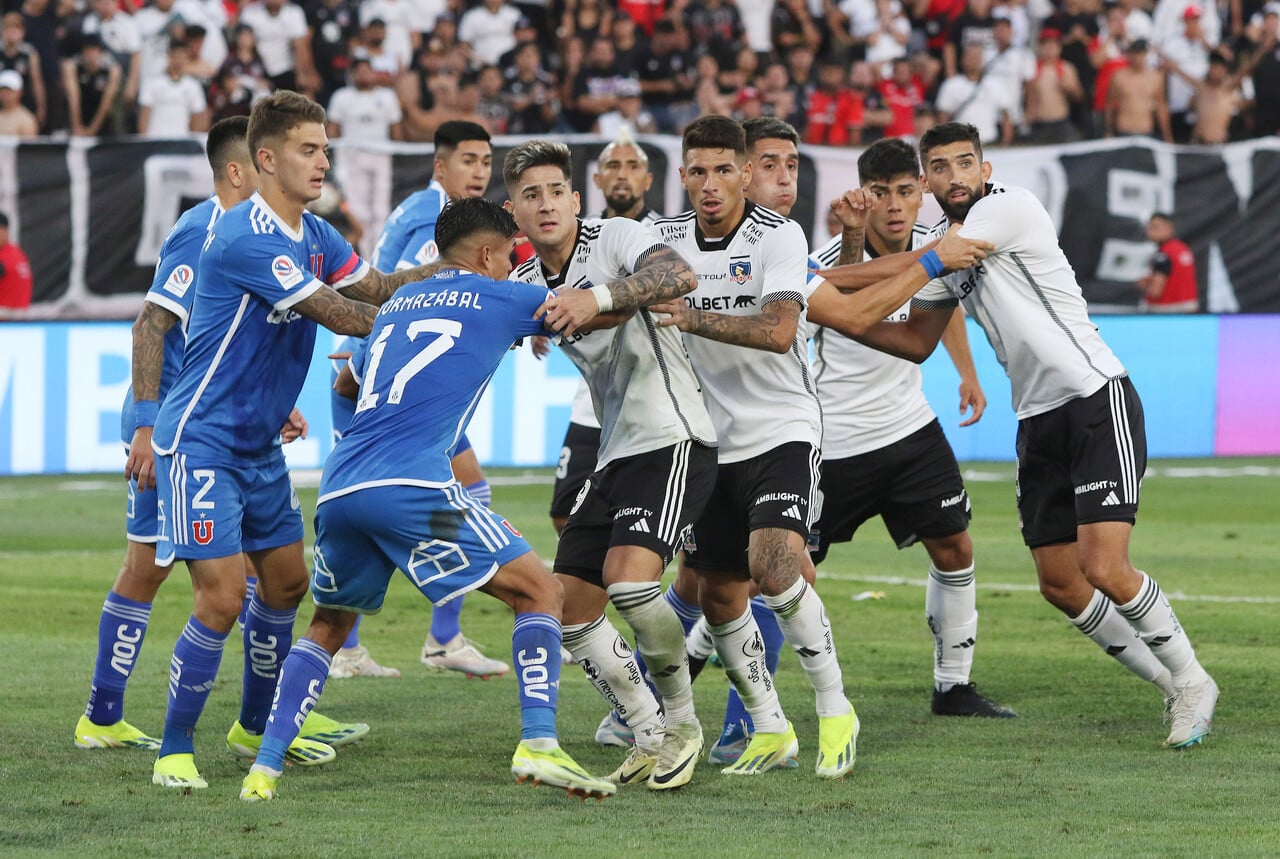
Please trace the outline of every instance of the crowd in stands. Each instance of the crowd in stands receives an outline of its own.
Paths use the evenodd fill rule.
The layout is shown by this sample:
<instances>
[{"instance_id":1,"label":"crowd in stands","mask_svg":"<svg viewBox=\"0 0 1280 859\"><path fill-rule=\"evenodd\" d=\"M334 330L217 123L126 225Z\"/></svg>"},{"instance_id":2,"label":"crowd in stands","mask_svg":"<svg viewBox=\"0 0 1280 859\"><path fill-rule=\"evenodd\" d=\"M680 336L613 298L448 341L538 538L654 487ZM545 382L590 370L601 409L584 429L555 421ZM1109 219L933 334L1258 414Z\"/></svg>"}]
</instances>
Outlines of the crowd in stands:
<instances>
[{"instance_id":1,"label":"crowd in stands","mask_svg":"<svg viewBox=\"0 0 1280 859\"><path fill-rule=\"evenodd\" d=\"M791 0L305 0L0 0L0 135L60 134L172 136L205 129L219 118L248 113L255 100L279 87L308 92L330 109L330 134L359 139L427 141L445 119L471 119L497 134L613 133L625 122L636 131L677 133L696 116L715 112L743 119L766 114L784 117L812 144L861 145L881 136L909 136L939 120L972 122L988 143L1053 142L1131 134L1204 144L1274 134L1280 129L1280 0Z\"/></svg>"}]
</instances>

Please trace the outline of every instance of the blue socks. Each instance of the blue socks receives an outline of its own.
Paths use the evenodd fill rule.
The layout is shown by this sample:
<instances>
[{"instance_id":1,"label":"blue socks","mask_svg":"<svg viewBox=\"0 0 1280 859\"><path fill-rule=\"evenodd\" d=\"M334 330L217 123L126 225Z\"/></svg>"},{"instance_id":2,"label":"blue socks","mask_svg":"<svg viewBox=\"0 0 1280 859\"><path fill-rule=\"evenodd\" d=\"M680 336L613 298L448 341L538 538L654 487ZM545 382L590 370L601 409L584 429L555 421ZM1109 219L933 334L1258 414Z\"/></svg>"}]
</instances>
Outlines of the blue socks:
<instances>
[{"instance_id":1,"label":"blue socks","mask_svg":"<svg viewBox=\"0 0 1280 859\"><path fill-rule=\"evenodd\" d=\"M279 693L271 709L255 764L278 772L283 770L285 755L289 746L297 736L307 716L315 706L322 693L328 676L331 660L330 654L313 641L303 636L293 647L280 669Z\"/></svg>"},{"instance_id":2,"label":"blue socks","mask_svg":"<svg viewBox=\"0 0 1280 859\"><path fill-rule=\"evenodd\" d=\"M445 644L460 634L460 616L464 601L464 597L458 597L442 605L433 607L430 629L431 636L441 644Z\"/></svg>"},{"instance_id":3,"label":"blue socks","mask_svg":"<svg viewBox=\"0 0 1280 859\"><path fill-rule=\"evenodd\" d=\"M127 682L134 668L147 628L152 605L127 599L113 592L109 592L103 606L98 633L98 649L88 703L85 714L93 724L110 725L123 719L123 699Z\"/></svg>"},{"instance_id":4,"label":"blue socks","mask_svg":"<svg viewBox=\"0 0 1280 859\"><path fill-rule=\"evenodd\" d=\"M352 628L342 646L344 649L348 649L358 647L360 643L359 638L359 628L363 615L357 615L355 622Z\"/></svg>"},{"instance_id":5,"label":"blue socks","mask_svg":"<svg viewBox=\"0 0 1280 859\"><path fill-rule=\"evenodd\" d=\"M482 480L464 487L466 491L472 498L480 503L487 508L491 507L492 493L491 488L487 480Z\"/></svg>"},{"instance_id":6,"label":"blue socks","mask_svg":"<svg viewBox=\"0 0 1280 859\"><path fill-rule=\"evenodd\" d=\"M291 648L296 609L277 610L267 607L255 593L251 599L244 627L244 675L240 723L245 730L252 734L263 734L275 693L279 670Z\"/></svg>"},{"instance_id":7,"label":"blue socks","mask_svg":"<svg viewBox=\"0 0 1280 859\"><path fill-rule=\"evenodd\" d=\"M672 607L680 621L686 637L692 628L702 616L702 610L699 605L686 602L676 593L673 587L668 587L662 596Z\"/></svg>"},{"instance_id":8,"label":"blue socks","mask_svg":"<svg viewBox=\"0 0 1280 859\"><path fill-rule=\"evenodd\" d=\"M256 592L257 580L256 576L246 575L246 594L242 604L241 611L236 621L242 629L245 625L250 604Z\"/></svg>"},{"instance_id":9,"label":"blue socks","mask_svg":"<svg viewBox=\"0 0 1280 859\"><path fill-rule=\"evenodd\" d=\"M556 738L556 715L561 668L560 651L562 640L561 622L549 615L540 613L521 613L516 615L512 638L513 663L516 670L522 722L521 741L542 738Z\"/></svg>"},{"instance_id":10,"label":"blue socks","mask_svg":"<svg viewBox=\"0 0 1280 859\"><path fill-rule=\"evenodd\" d=\"M163 738L159 756L193 753L193 735L195 727L217 675L227 634L213 631L191 616L176 643L171 660L168 704Z\"/></svg>"},{"instance_id":11,"label":"blue socks","mask_svg":"<svg viewBox=\"0 0 1280 859\"><path fill-rule=\"evenodd\" d=\"M764 642L766 666L771 676L776 674L784 637L774 613L758 595L750 601L750 607L761 633ZM725 730L744 721L749 732L754 732L753 722L736 689L730 687L724 722Z\"/></svg>"}]
</instances>

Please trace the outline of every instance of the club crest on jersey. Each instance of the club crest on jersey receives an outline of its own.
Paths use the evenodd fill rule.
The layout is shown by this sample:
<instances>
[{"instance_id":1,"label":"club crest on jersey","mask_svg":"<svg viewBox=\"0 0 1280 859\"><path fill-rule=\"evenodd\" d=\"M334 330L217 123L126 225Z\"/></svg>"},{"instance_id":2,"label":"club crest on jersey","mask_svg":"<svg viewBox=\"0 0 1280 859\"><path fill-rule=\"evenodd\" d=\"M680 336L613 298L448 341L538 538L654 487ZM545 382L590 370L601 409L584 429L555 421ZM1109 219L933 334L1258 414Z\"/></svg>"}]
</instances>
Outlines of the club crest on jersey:
<instances>
[{"instance_id":1,"label":"club crest on jersey","mask_svg":"<svg viewBox=\"0 0 1280 859\"><path fill-rule=\"evenodd\" d=\"M507 519L503 519L501 523L510 533L516 537L523 537L522 533L515 528Z\"/></svg>"},{"instance_id":2,"label":"club crest on jersey","mask_svg":"<svg viewBox=\"0 0 1280 859\"><path fill-rule=\"evenodd\" d=\"M272 272L283 289L287 290L303 281L304 275L291 258L285 255L279 255L272 260Z\"/></svg>"},{"instance_id":3,"label":"club crest on jersey","mask_svg":"<svg viewBox=\"0 0 1280 859\"><path fill-rule=\"evenodd\" d=\"M214 526L214 521L207 519L192 520L193 540L200 545L207 545L213 540Z\"/></svg>"},{"instance_id":4,"label":"club crest on jersey","mask_svg":"<svg viewBox=\"0 0 1280 859\"><path fill-rule=\"evenodd\" d=\"M730 262L730 279L742 286L752 279L752 266L750 260L736 260Z\"/></svg>"},{"instance_id":5,"label":"club crest on jersey","mask_svg":"<svg viewBox=\"0 0 1280 859\"><path fill-rule=\"evenodd\" d=\"M194 272L191 266L183 264L174 268L163 285L163 289L178 297L182 297L194 281Z\"/></svg>"}]
</instances>

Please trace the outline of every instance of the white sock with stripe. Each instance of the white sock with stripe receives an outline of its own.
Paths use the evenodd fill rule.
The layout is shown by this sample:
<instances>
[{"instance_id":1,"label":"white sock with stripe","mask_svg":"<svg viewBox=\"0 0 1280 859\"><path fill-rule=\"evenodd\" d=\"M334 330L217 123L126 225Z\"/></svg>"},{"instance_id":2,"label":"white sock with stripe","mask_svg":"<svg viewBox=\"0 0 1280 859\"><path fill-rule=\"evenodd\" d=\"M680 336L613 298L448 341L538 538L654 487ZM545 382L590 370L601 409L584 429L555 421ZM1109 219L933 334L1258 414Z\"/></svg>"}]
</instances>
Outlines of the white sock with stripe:
<instances>
[{"instance_id":1,"label":"white sock with stripe","mask_svg":"<svg viewBox=\"0 0 1280 859\"><path fill-rule=\"evenodd\" d=\"M1193 647L1159 585L1144 572L1138 571L1142 578L1142 584L1136 597L1117 608L1161 664L1170 671L1174 687L1202 680L1206 675L1195 655Z\"/></svg>"},{"instance_id":2,"label":"white sock with stripe","mask_svg":"<svg viewBox=\"0 0 1280 859\"><path fill-rule=\"evenodd\" d=\"M634 731L637 746L647 751L656 750L661 742L664 724L657 700L645 682L629 646L605 615L588 623L563 626L563 645L576 659L589 680L609 705L615 709Z\"/></svg>"},{"instance_id":3,"label":"white sock with stripe","mask_svg":"<svg viewBox=\"0 0 1280 859\"><path fill-rule=\"evenodd\" d=\"M608 586L607 591L611 602L635 633L637 648L644 659L649 676L661 697L668 724L675 725L696 721L684 635L680 621L669 603L662 598L662 588L658 582L618 582Z\"/></svg>"},{"instance_id":4,"label":"white sock with stripe","mask_svg":"<svg viewBox=\"0 0 1280 859\"><path fill-rule=\"evenodd\" d=\"M788 725L766 664L763 640L751 610L747 606L742 616L725 624L708 626L726 674L737 690L752 719L756 731L766 733L784 733Z\"/></svg>"},{"instance_id":5,"label":"white sock with stripe","mask_svg":"<svg viewBox=\"0 0 1280 859\"><path fill-rule=\"evenodd\" d=\"M941 571L931 564L926 589L925 607L927 621L935 641L934 683L938 691L946 692L954 686L969 683L975 647L978 616L976 609L976 590L973 565L957 571Z\"/></svg>"},{"instance_id":6,"label":"white sock with stripe","mask_svg":"<svg viewBox=\"0 0 1280 859\"><path fill-rule=\"evenodd\" d=\"M1130 623L1116 611L1113 603L1100 591L1095 590L1090 603L1080 615L1069 619L1073 625L1111 656L1140 678L1157 686L1166 697L1173 692L1171 675Z\"/></svg>"},{"instance_id":7,"label":"white sock with stripe","mask_svg":"<svg viewBox=\"0 0 1280 859\"><path fill-rule=\"evenodd\" d=\"M817 712L820 717L839 716L847 714L853 709L844 692L842 676L825 607L816 591L802 578L797 578L795 583L780 594L774 595L761 594L764 601L775 613L785 638L799 656L802 667L815 691Z\"/></svg>"}]
</instances>

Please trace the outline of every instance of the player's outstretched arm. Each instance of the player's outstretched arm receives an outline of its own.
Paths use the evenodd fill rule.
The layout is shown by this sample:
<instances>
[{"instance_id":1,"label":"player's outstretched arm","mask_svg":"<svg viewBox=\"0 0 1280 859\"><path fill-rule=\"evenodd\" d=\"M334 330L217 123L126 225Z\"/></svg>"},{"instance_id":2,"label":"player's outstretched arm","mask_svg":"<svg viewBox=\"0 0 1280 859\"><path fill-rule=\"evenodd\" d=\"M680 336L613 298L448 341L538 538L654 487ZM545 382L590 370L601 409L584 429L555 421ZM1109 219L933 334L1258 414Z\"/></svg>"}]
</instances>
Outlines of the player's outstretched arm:
<instances>
[{"instance_id":1,"label":"player's outstretched arm","mask_svg":"<svg viewBox=\"0 0 1280 859\"><path fill-rule=\"evenodd\" d=\"M667 315L657 323L663 327L676 326L682 331L717 341L781 354L790 350L794 343L802 307L799 302L791 299L783 299L765 304L758 315L734 316L691 308L684 301L678 300L651 305L649 309L657 313Z\"/></svg>"},{"instance_id":2,"label":"player's outstretched arm","mask_svg":"<svg viewBox=\"0 0 1280 859\"><path fill-rule=\"evenodd\" d=\"M567 289L559 291L544 302L535 315L545 314L544 323L548 329L566 337L583 328L595 329L619 324L629 318L637 308L677 299L696 288L696 276L689 264L669 246L657 244L639 257L633 274L590 289Z\"/></svg>"},{"instance_id":3,"label":"player's outstretched arm","mask_svg":"<svg viewBox=\"0 0 1280 859\"><path fill-rule=\"evenodd\" d=\"M867 189L859 188L846 191L842 196L830 202L830 209L842 225L840 252L836 266L844 266L858 263L862 259L865 246L865 225L870 212L875 207L875 198Z\"/></svg>"},{"instance_id":4,"label":"player's outstretched arm","mask_svg":"<svg viewBox=\"0 0 1280 859\"><path fill-rule=\"evenodd\" d=\"M370 265L364 278L354 283L341 287L340 292L346 297L378 307L392 297L396 291L403 285L428 279L443 267L443 262L438 261L412 268L398 270L392 273L382 273Z\"/></svg>"},{"instance_id":5,"label":"player's outstretched arm","mask_svg":"<svg viewBox=\"0 0 1280 859\"><path fill-rule=\"evenodd\" d=\"M378 310L378 306L350 298L327 286L322 286L310 295L293 305L291 309L337 333L363 337L369 334Z\"/></svg>"},{"instance_id":6,"label":"player's outstretched arm","mask_svg":"<svg viewBox=\"0 0 1280 859\"><path fill-rule=\"evenodd\" d=\"M959 225L953 225L944 237L917 250L880 257L876 259L851 265L820 271L819 276L840 290L858 290L874 285L910 269L928 251L937 251L944 273L957 271L970 267L995 248L991 242L975 239L967 239L958 235ZM897 307L884 311L886 315Z\"/></svg>"},{"instance_id":7,"label":"player's outstretched arm","mask_svg":"<svg viewBox=\"0 0 1280 859\"><path fill-rule=\"evenodd\" d=\"M952 313L951 307L933 308L913 308L906 322L891 323L882 320L854 338L863 344L899 358L921 364L935 349Z\"/></svg>"},{"instance_id":8,"label":"player's outstretched arm","mask_svg":"<svg viewBox=\"0 0 1280 859\"><path fill-rule=\"evenodd\" d=\"M154 412L158 398L163 366L164 340L169 330L179 322L179 316L151 301L145 301L132 329L132 380L134 403L151 403L150 410ZM154 415L149 418L151 424L137 426L131 441L125 468L126 475L137 481L140 489L152 489L155 484L152 439Z\"/></svg>"},{"instance_id":9,"label":"player's outstretched arm","mask_svg":"<svg viewBox=\"0 0 1280 859\"><path fill-rule=\"evenodd\" d=\"M959 424L963 427L977 423L985 411L987 400L979 381L970 348L963 309L957 305L941 336L941 341L960 376L960 412L962 416L972 408L972 414ZM919 312L913 309L912 314Z\"/></svg>"}]
</instances>

